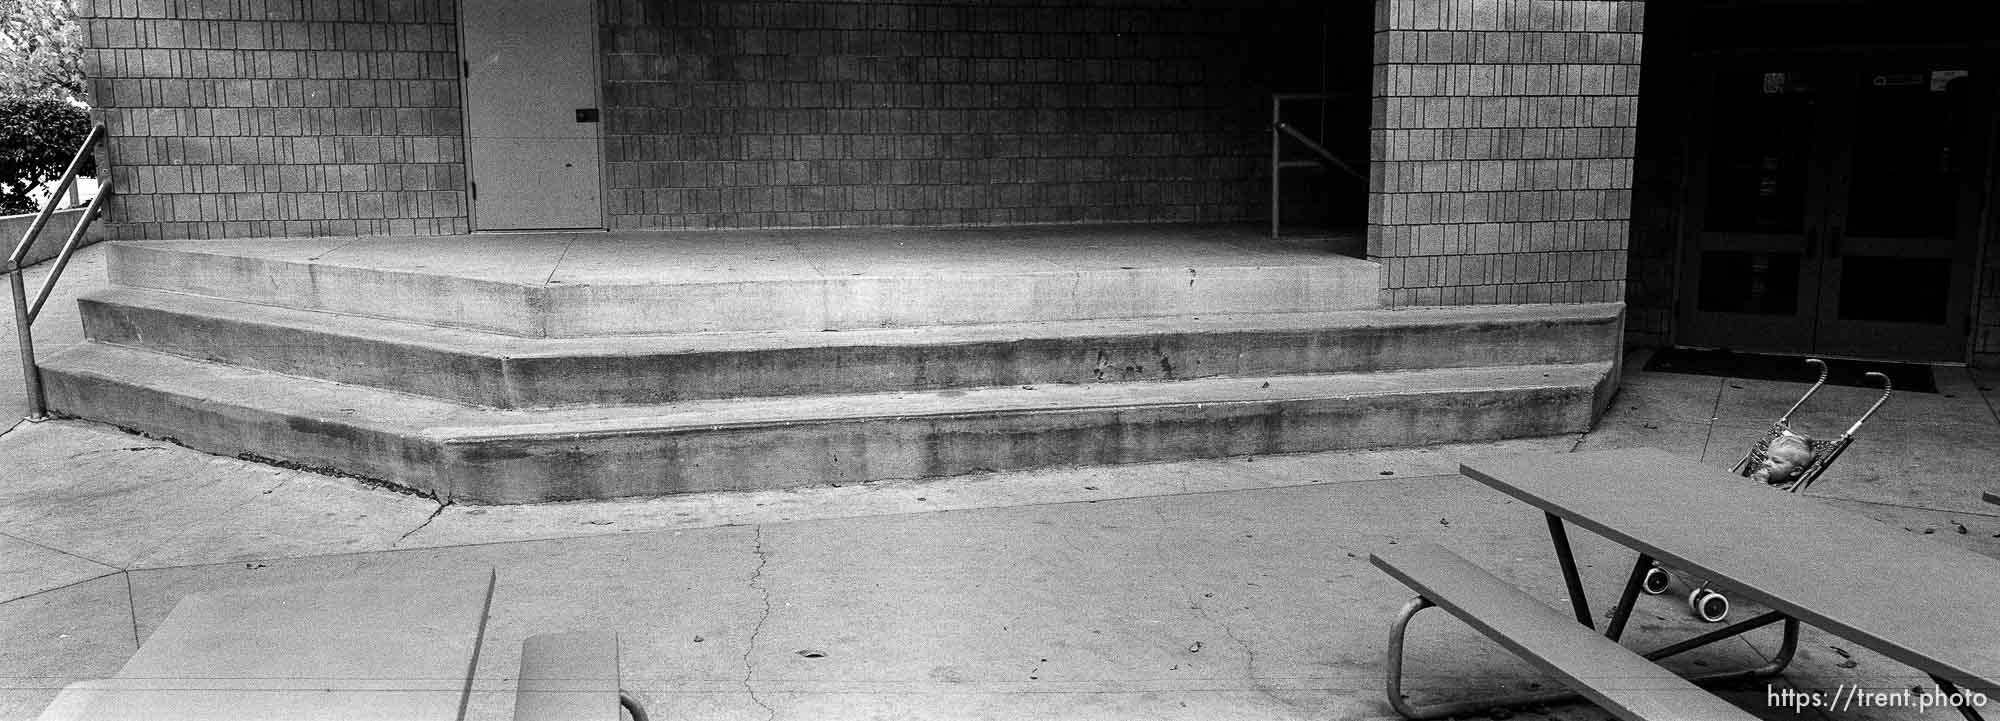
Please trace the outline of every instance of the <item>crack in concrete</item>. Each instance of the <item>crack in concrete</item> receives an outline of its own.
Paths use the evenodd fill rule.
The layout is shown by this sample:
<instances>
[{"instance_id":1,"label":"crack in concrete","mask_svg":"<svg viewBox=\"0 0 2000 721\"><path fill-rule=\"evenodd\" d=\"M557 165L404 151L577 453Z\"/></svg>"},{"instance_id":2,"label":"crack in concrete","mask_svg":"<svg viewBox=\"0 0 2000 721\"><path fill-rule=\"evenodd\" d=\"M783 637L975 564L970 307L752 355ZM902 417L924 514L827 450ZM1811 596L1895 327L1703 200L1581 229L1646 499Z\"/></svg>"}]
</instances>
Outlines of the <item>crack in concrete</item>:
<instances>
[{"instance_id":1,"label":"crack in concrete","mask_svg":"<svg viewBox=\"0 0 2000 721\"><path fill-rule=\"evenodd\" d=\"M66 456L65 460L78 460L86 457L114 453L152 451L164 451L171 450L174 446L125 446L123 447L110 447L89 449L72 452Z\"/></svg>"},{"instance_id":2,"label":"crack in concrete","mask_svg":"<svg viewBox=\"0 0 2000 721\"><path fill-rule=\"evenodd\" d=\"M1720 417L1720 410L1727 383L1727 379L1718 379L1716 383L1716 390L1714 399L1712 403L1710 416L1706 422L1706 433L1704 437L1702 449L1699 457L1703 462L1707 462L1709 449L1715 442L1716 425Z\"/></svg>"},{"instance_id":3,"label":"crack in concrete","mask_svg":"<svg viewBox=\"0 0 2000 721\"><path fill-rule=\"evenodd\" d=\"M1272 689L1265 687L1256 676L1256 653L1252 645L1239 636L1230 624L1211 615L1207 607L1197 599L1192 589L1184 581L1179 584L1188 608L1201 620L1221 629L1227 639L1240 649L1243 655L1244 681L1253 690L1280 703L1284 703L1283 699L1277 698ZM1166 536L1170 523L1160 506L1155 505L1154 510L1161 523L1161 537ZM1179 558L1184 556L1170 553L1163 541L1156 540L1156 549L1166 558ZM1201 643L1198 638L1194 644Z\"/></svg>"},{"instance_id":4,"label":"crack in concrete","mask_svg":"<svg viewBox=\"0 0 2000 721\"><path fill-rule=\"evenodd\" d=\"M759 585L768 561L763 542L763 529L761 525L754 527L756 531L754 553L757 557L758 564L751 574L748 584L751 588L759 591L762 597L763 610L753 628L742 658L744 673L742 684L751 700L766 711L769 719L775 719L777 714L774 708L760 699L751 683L753 672L752 655L761 632L772 611L769 590Z\"/></svg>"},{"instance_id":5,"label":"crack in concrete","mask_svg":"<svg viewBox=\"0 0 2000 721\"><path fill-rule=\"evenodd\" d=\"M142 645L143 639L140 633L136 609L136 595L132 583L132 575L130 571L120 571L126 583L128 598L127 598L133 634L135 652Z\"/></svg>"},{"instance_id":6,"label":"crack in concrete","mask_svg":"<svg viewBox=\"0 0 2000 721\"><path fill-rule=\"evenodd\" d=\"M1198 615L1221 628L1227 638L1242 651L1244 658L1243 664L1247 682L1254 688L1267 695L1271 695L1270 691L1261 684L1256 674L1256 653L1252 645L1237 635L1230 623L1212 617L1207 609L1195 602L1189 590L1189 601L1197 605Z\"/></svg>"},{"instance_id":7,"label":"crack in concrete","mask_svg":"<svg viewBox=\"0 0 2000 721\"><path fill-rule=\"evenodd\" d=\"M440 516L446 508L455 503L451 501L445 501L440 503L436 509L423 521L415 527L400 536L393 546L399 546L413 534L425 528Z\"/></svg>"},{"instance_id":8,"label":"crack in concrete","mask_svg":"<svg viewBox=\"0 0 2000 721\"><path fill-rule=\"evenodd\" d=\"M102 560L59 548L11 533L0 533L0 538L5 538L37 547L51 552L103 566L115 570L130 570L121 566Z\"/></svg>"},{"instance_id":9,"label":"crack in concrete","mask_svg":"<svg viewBox=\"0 0 2000 721\"><path fill-rule=\"evenodd\" d=\"M576 239L573 235L565 244L561 252L553 265L548 275L544 280L544 285L555 284L555 278L566 259L568 254L576 241Z\"/></svg>"},{"instance_id":10,"label":"crack in concrete","mask_svg":"<svg viewBox=\"0 0 2000 721\"><path fill-rule=\"evenodd\" d=\"M1087 554L1084 549L1077 543L1074 533L1057 533L1056 535L1066 547L1074 554L1073 558L1080 559Z\"/></svg>"},{"instance_id":11,"label":"crack in concrete","mask_svg":"<svg viewBox=\"0 0 2000 721\"><path fill-rule=\"evenodd\" d=\"M308 262L317 262L327 256L339 251L349 248L362 240L362 236L355 236L337 244L334 247L326 249L313 256L308 258ZM275 273L273 279L275 285Z\"/></svg>"},{"instance_id":12,"label":"crack in concrete","mask_svg":"<svg viewBox=\"0 0 2000 721\"><path fill-rule=\"evenodd\" d=\"M95 576L36 591L11 598L0 599L0 606L31 598L54 593L104 579L129 573L119 568L114 570Z\"/></svg>"}]
</instances>

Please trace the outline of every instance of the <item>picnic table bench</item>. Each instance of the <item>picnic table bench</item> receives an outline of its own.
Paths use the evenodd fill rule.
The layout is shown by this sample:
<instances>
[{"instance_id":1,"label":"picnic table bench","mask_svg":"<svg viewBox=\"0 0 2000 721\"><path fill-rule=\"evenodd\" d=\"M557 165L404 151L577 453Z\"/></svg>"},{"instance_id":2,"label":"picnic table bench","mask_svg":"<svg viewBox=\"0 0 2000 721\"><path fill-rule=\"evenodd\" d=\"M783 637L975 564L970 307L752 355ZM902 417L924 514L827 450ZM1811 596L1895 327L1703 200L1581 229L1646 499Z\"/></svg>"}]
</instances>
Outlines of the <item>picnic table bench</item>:
<instances>
[{"instance_id":1,"label":"picnic table bench","mask_svg":"<svg viewBox=\"0 0 2000 721\"><path fill-rule=\"evenodd\" d=\"M620 721L620 709L628 710L634 721L649 721L644 707L621 689L617 635L601 630L541 634L528 638L523 644L513 721Z\"/></svg>"},{"instance_id":2,"label":"picnic table bench","mask_svg":"<svg viewBox=\"0 0 2000 721\"><path fill-rule=\"evenodd\" d=\"M1425 544L1372 554L1370 561L1421 594L1405 610L1391 634L1390 679L1400 678L1402 640L1409 620L1421 609L1433 605L1446 610L1516 654L1561 677L1570 688L1623 720L1684 719L1691 721L1754 721L1758 718L1718 698L1671 671L1584 626L1440 545ZM1403 705L1399 688L1391 687L1390 698L1407 717L1428 718L1481 710L1453 705L1425 710Z\"/></svg>"},{"instance_id":3,"label":"picnic table bench","mask_svg":"<svg viewBox=\"0 0 2000 721\"><path fill-rule=\"evenodd\" d=\"M1947 697L1964 690L2000 697L2000 593L2000 561L1889 526L1803 496L1772 490L1723 471L1652 448L1579 453L1525 455L1463 464L1461 473L1544 511L1571 603L1570 628L1597 634L1566 534L1570 523L1637 551L1637 560L1600 638L1616 643L1635 604L1645 573L1656 561L1673 565L1772 610L1766 614L1639 655L1652 661L1781 622L1785 633L1775 659L1761 667L1713 674L1694 681L1743 679L1783 672L1796 646L1799 623L1809 624L1928 674ZM1555 635L1549 615L1521 608L1519 596L1506 601L1464 600L1486 595L1513 596L1500 582L1470 564L1424 552L1378 555L1378 563L1433 602L1424 591L1453 599L1452 612L1523 655L1560 674L1583 695L1628 718L1680 718L1620 699L1598 678L1564 673L1595 658L1619 656L1600 644ZM1407 607L1391 640L1390 702L1408 716L1428 717L1526 702L1516 698L1411 708L1399 697L1401 628L1418 608ZM1967 703L1957 708L1968 718L1980 718ZM1641 689L1642 703L1658 697Z\"/></svg>"}]
</instances>

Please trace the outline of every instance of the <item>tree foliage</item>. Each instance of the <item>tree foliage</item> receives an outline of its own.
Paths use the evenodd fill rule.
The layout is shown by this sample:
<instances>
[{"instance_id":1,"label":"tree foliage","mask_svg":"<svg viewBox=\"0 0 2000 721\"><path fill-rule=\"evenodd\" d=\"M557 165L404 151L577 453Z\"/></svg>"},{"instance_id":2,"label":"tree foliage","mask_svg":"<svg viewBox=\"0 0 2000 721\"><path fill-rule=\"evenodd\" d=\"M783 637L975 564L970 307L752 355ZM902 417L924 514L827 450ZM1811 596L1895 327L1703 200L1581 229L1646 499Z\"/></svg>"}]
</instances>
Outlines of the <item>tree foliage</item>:
<instances>
[{"instance_id":1,"label":"tree foliage","mask_svg":"<svg viewBox=\"0 0 2000 721\"><path fill-rule=\"evenodd\" d=\"M19 95L51 94L68 97L84 95L83 54L83 36L68 0L0 0L0 93Z\"/></svg>"},{"instance_id":2,"label":"tree foliage","mask_svg":"<svg viewBox=\"0 0 2000 721\"><path fill-rule=\"evenodd\" d=\"M63 99L46 94L29 96L0 95L0 180L0 215L32 212L39 209L29 198L29 192L37 186L59 178L92 126L87 112ZM92 175L88 158L81 174Z\"/></svg>"}]
</instances>

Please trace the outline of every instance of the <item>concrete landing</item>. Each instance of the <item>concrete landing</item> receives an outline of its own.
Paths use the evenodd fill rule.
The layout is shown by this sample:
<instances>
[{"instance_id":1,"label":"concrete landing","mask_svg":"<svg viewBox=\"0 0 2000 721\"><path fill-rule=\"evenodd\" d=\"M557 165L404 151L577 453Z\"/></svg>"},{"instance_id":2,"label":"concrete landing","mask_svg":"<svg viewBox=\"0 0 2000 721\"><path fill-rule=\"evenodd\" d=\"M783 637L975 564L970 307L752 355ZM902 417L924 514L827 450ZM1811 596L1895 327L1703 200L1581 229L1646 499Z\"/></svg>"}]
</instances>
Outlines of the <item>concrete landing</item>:
<instances>
[{"instance_id":1,"label":"concrete landing","mask_svg":"<svg viewBox=\"0 0 2000 721\"><path fill-rule=\"evenodd\" d=\"M384 237L121 242L111 251L113 284L280 306L492 331L527 337L562 337L758 330L823 330L986 323L1352 310L1379 306L1379 265L1307 245L1270 240L1243 226L1123 225L1012 228L481 234L435 238Z\"/></svg>"}]
</instances>

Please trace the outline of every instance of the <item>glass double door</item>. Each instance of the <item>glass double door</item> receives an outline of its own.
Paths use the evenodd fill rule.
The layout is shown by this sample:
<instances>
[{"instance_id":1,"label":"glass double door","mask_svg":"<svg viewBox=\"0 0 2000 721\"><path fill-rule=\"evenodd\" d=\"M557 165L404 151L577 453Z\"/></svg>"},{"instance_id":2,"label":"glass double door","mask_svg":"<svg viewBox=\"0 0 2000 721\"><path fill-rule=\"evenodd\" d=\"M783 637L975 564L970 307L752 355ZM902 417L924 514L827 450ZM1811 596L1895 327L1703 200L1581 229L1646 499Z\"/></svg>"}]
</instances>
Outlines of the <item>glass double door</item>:
<instances>
[{"instance_id":1,"label":"glass double door","mask_svg":"<svg viewBox=\"0 0 2000 721\"><path fill-rule=\"evenodd\" d=\"M1982 74L1963 64L1936 60L1825 58L1762 63L1738 59L1705 73L1707 106L1696 115L1690 194L1678 342L1687 346L1925 361L1964 360L1978 216L1983 211L1984 141L1974 116L1986 108L1974 88Z\"/></svg>"}]
</instances>

